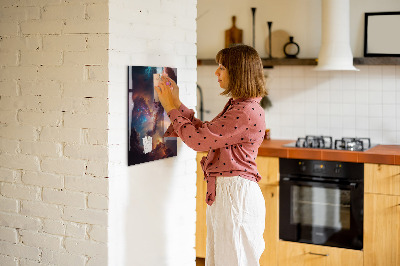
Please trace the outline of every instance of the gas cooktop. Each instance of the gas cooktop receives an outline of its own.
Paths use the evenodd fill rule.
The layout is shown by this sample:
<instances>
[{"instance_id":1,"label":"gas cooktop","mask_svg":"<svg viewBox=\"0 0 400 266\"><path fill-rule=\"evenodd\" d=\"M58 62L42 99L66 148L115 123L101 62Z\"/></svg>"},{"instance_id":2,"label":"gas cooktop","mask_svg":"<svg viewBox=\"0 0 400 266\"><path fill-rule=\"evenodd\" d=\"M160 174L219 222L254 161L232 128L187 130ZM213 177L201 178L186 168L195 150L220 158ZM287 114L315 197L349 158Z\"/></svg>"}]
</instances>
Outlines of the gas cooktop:
<instances>
[{"instance_id":1,"label":"gas cooktop","mask_svg":"<svg viewBox=\"0 0 400 266\"><path fill-rule=\"evenodd\" d=\"M376 145L371 145L370 138L344 137L340 139L335 139L335 142L331 136L318 136L308 135L305 137L299 137L296 142L290 143L282 146L289 147L308 148L331 149L338 150L361 151L365 151L371 148Z\"/></svg>"}]
</instances>

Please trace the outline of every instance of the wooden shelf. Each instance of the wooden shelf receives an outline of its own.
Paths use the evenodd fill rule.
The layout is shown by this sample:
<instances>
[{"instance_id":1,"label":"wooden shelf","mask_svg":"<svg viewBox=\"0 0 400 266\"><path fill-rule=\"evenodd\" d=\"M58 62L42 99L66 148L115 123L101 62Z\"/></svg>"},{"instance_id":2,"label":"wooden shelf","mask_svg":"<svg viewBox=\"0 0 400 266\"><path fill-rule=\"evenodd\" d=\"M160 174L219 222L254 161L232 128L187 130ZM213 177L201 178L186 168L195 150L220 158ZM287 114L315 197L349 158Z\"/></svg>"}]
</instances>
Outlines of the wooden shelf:
<instances>
[{"instance_id":1,"label":"wooden shelf","mask_svg":"<svg viewBox=\"0 0 400 266\"><path fill-rule=\"evenodd\" d=\"M272 68L273 66L292 65L292 66L299 65L317 65L316 58L299 58L295 59L291 58L275 58L271 59L267 58L262 58L264 68ZM400 57L363 57L361 58L353 58L354 65L400 65ZM216 65L215 59L197 59L197 66L206 65Z\"/></svg>"}]
</instances>

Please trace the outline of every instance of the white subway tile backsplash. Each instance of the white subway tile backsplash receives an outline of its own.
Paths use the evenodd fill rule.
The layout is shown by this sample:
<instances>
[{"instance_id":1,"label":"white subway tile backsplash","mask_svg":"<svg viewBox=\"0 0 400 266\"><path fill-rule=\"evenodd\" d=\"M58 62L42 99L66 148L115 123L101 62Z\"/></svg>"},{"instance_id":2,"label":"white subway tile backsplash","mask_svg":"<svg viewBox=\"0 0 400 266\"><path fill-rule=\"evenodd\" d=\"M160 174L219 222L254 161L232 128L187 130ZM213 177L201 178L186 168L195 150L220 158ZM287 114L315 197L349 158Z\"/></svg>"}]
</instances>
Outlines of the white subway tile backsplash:
<instances>
[{"instance_id":1,"label":"white subway tile backsplash","mask_svg":"<svg viewBox=\"0 0 400 266\"><path fill-rule=\"evenodd\" d=\"M388 144L400 144L400 66L379 66L357 65L360 71L321 72L313 70L313 66L277 66L272 69L268 70L269 95L273 105L271 109L267 111L266 121L271 133L272 138L285 139L295 139L306 134L318 134L331 135L335 138L348 137L370 137L373 143ZM203 83L206 78L202 76L202 69L207 67L200 65L198 81ZM210 94L215 93L204 85L204 90L210 90ZM303 89L301 83L304 82ZM300 119L304 115L304 120ZM299 121L304 121L303 125Z\"/></svg>"},{"instance_id":2,"label":"white subway tile backsplash","mask_svg":"<svg viewBox=\"0 0 400 266\"><path fill-rule=\"evenodd\" d=\"M382 107L382 114L383 118L389 117L394 118L394 124L396 121L395 122L396 114L396 105L394 104L384 104Z\"/></svg>"}]
</instances>

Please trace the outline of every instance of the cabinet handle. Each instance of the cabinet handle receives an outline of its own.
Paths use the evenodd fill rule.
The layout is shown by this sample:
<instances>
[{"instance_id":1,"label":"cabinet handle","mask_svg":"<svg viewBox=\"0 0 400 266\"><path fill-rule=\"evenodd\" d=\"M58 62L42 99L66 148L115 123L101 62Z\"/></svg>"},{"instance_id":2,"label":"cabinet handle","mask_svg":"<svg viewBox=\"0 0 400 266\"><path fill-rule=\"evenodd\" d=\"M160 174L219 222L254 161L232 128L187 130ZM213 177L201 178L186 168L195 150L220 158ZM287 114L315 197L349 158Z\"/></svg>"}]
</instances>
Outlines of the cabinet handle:
<instances>
[{"instance_id":1,"label":"cabinet handle","mask_svg":"<svg viewBox=\"0 0 400 266\"><path fill-rule=\"evenodd\" d=\"M325 256L329 256L329 254L324 254L318 253L310 252L308 253L312 255Z\"/></svg>"}]
</instances>

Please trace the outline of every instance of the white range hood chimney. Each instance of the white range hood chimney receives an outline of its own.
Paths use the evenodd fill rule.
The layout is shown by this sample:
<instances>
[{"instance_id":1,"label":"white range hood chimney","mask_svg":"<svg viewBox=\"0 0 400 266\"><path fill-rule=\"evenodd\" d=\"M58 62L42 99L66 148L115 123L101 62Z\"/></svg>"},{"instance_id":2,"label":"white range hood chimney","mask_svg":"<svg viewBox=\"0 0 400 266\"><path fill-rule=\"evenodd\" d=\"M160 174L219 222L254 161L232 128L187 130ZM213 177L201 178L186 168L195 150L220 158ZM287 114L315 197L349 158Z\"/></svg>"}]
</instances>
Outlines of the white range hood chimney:
<instances>
[{"instance_id":1,"label":"white range hood chimney","mask_svg":"<svg viewBox=\"0 0 400 266\"><path fill-rule=\"evenodd\" d=\"M318 66L313 69L316 70L321 71L340 70L346 70L359 71L353 65L353 57L350 45L350 5L349 0L322 0L322 35L321 33L322 40L321 47L318 58Z\"/></svg>"}]
</instances>

